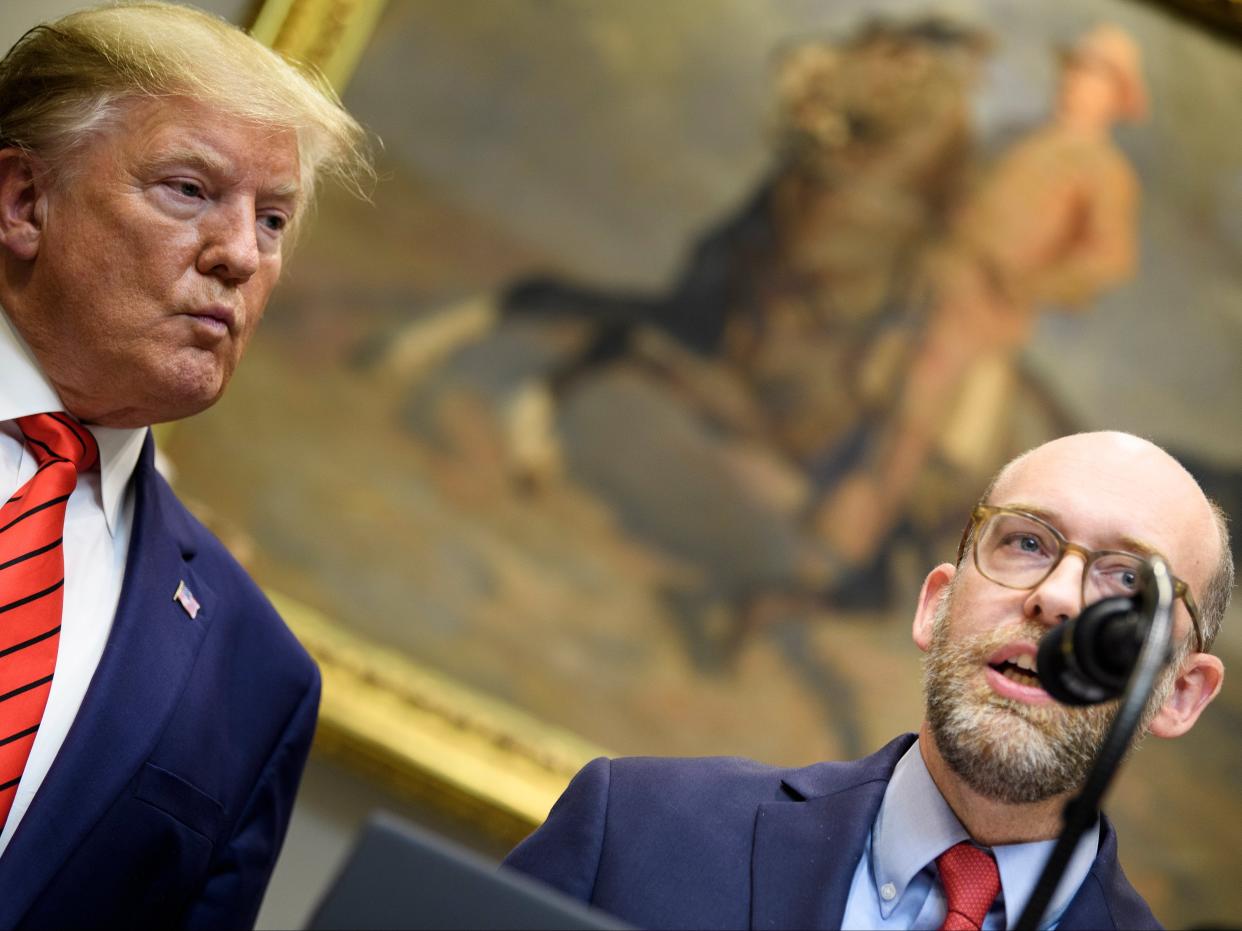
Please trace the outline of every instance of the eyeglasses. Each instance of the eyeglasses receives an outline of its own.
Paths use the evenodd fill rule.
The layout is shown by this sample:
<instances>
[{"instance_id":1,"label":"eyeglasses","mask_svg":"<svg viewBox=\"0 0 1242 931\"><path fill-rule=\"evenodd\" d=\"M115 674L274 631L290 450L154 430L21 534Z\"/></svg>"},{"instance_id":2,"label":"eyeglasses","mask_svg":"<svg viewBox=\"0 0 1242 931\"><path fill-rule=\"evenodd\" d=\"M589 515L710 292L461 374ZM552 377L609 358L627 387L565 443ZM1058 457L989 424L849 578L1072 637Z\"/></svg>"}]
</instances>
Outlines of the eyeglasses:
<instances>
[{"instance_id":1,"label":"eyeglasses","mask_svg":"<svg viewBox=\"0 0 1242 931\"><path fill-rule=\"evenodd\" d=\"M1084 605L1103 598L1137 594L1145 559L1131 552L1104 550L1092 551L1069 541L1054 527L1034 515L1016 509L978 504L974 509L959 546L958 565L962 562L968 544L973 542L974 564L984 577L1004 587L1023 590L1034 589L1051 575L1068 552L1075 552L1083 559L1082 600ZM1198 608L1185 582L1174 578L1174 596L1183 599L1191 619L1197 652L1203 652L1203 642Z\"/></svg>"}]
</instances>

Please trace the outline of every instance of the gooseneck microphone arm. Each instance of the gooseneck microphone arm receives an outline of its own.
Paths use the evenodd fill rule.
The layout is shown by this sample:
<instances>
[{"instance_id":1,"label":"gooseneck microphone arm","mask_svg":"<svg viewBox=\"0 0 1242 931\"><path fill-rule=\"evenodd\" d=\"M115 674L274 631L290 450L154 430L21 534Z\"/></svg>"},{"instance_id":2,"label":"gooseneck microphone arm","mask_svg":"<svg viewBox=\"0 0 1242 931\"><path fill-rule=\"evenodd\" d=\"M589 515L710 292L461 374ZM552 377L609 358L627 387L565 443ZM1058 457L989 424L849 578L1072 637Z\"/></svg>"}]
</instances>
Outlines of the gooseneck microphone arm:
<instances>
[{"instance_id":1,"label":"gooseneck microphone arm","mask_svg":"<svg viewBox=\"0 0 1242 931\"><path fill-rule=\"evenodd\" d=\"M1140 650L1120 701L1118 710L1079 794L1067 802L1063 814L1063 829L1015 928L1019 931L1035 931L1051 899L1080 838L1096 819L1100 802L1128 749L1154 688L1156 677L1167 660L1172 631L1173 580L1167 562L1154 555L1148 561L1141 595L1134 599L1134 607L1149 620ZM1072 643L1071 631L1060 643Z\"/></svg>"}]
</instances>

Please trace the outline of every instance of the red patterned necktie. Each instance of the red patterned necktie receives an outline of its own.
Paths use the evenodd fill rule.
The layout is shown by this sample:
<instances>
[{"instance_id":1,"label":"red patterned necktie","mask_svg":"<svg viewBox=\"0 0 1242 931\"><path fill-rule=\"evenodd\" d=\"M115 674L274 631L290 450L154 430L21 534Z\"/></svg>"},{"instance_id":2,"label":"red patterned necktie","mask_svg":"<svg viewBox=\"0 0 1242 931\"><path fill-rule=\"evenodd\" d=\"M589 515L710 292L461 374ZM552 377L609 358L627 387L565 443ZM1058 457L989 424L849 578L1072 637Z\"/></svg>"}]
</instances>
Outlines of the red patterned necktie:
<instances>
[{"instance_id":1,"label":"red patterned necktie","mask_svg":"<svg viewBox=\"0 0 1242 931\"><path fill-rule=\"evenodd\" d=\"M968 842L961 842L941 854L936 860L947 899L947 913L940 931L979 931L985 918L1000 888L1000 881L996 862L990 853Z\"/></svg>"},{"instance_id":2,"label":"red patterned necktie","mask_svg":"<svg viewBox=\"0 0 1242 931\"><path fill-rule=\"evenodd\" d=\"M91 468L99 458L94 437L69 415L54 413L21 417L16 421L37 463L37 472L0 509L0 828L7 819L49 695L56 658L62 614L64 575L62 540L67 501L76 485L78 473Z\"/></svg>"}]
</instances>

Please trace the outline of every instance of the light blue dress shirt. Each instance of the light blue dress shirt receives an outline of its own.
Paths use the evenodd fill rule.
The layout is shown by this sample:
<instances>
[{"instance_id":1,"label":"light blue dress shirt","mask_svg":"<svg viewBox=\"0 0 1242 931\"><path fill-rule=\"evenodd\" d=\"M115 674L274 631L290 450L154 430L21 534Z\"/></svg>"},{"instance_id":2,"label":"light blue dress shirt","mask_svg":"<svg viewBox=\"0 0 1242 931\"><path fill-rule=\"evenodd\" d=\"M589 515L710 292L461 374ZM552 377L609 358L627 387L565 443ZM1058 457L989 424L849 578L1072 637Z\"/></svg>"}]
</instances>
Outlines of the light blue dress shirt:
<instances>
[{"instance_id":1,"label":"light blue dress shirt","mask_svg":"<svg viewBox=\"0 0 1242 931\"><path fill-rule=\"evenodd\" d=\"M842 929L938 929L943 922L947 908L934 859L958 842L970 839L929 775L916 740L896 766L854 874L842 922ZM984 931L1012 928L1017 922L1056 840L993 846L1002 888L983 924ZM1078 843L1039 928L1053 929L1089 871L1097 853L1099 838L1099 818Z\"/></svg>"}]
</instances>

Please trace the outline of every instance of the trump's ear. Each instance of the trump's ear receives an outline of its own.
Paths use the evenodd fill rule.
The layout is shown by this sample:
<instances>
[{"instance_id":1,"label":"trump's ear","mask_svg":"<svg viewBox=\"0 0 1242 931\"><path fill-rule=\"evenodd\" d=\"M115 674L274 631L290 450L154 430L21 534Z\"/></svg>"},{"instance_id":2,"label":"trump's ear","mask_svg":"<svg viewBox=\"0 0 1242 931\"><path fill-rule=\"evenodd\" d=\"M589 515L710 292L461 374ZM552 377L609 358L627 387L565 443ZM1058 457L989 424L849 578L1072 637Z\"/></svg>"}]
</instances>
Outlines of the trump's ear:
<instances>
[{"instance_id":1,"label":"trump's ear","mask_svg":"<svg viewBox=\"0 0 1242 931\"><path fill-rule=\"evenodd\" d=\"M19 260L30 261L36 257L40 245L45 207L43 177L31 154L20 149L9 147L0 150L0 243Z\"/></svg>"},{"instance_id":2,"label":"trump's ear","mask_svg":"<svg viewBox=\"0 0 1242 931\"><path fill-rule=\"evenodd\" d=\"M1224 676L1224 665L1218 657L1205 653L1192 653L1183 661L1171 694L1150 724L1150 732L1158 737L1169 738L1181 736L1192 728L1201 713L1220 691Z\"/></svg>"},{"instance_id":3,"label":"trump's ear","mask_svg":"<svg viewBox=\"0 0 1242 931\"><path fill-rule=\"evenodd\" d=\"M935 623L935 618L942 599L949 596L949 588L956 574L956 567L948 562L935 567L926 577L920 592L913 624L912 634L915 644L925 653L931 644Z\"/></svg>"}]
</instances>

